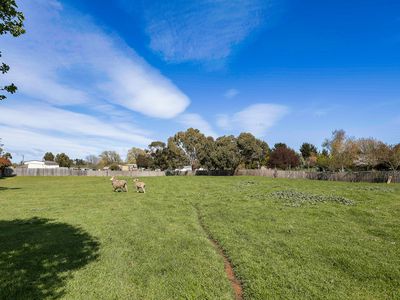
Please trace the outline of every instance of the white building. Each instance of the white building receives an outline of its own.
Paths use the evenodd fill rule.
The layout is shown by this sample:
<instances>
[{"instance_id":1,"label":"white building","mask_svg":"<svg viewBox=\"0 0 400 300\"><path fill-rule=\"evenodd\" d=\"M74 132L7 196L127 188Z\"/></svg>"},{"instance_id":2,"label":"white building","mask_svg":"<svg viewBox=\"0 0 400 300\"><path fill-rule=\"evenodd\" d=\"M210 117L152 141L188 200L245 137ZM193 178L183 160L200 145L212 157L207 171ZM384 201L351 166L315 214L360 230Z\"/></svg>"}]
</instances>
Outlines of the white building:
<instances>
[{"instance_id":1,"label":"white building","mask_svg":"<svg viewBox=\"0 0 400 300\"><path fill-rule=\"evenodd\" d=\"M28 161L24 162L24 165L28 168L44 169L45 168L59 168L59 165L55 162L51 161L47 161L31 160L32 161Z\"/></svg>"}]
</instances>

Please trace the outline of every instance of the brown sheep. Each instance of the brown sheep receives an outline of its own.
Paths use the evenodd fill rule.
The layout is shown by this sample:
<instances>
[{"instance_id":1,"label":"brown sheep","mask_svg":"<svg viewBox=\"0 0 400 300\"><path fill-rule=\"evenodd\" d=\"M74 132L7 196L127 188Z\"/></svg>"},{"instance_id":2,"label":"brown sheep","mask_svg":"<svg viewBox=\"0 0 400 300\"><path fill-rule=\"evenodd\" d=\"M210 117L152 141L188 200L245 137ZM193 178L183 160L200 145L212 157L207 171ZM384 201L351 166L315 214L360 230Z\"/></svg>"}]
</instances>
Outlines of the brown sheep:
<instances>
[{"instance_id":1,"label":"brown sheep","mask_svg":"<svg viewBox=\"0 0 400 300\"><path fill-rule=\"evenodd\" d=\"M116 180L114 175L110 180L112 181L112 184L114 192L118 190L119 189L123 189L121 190L127 192L128 190L128 185L126 181L124 180Z\"/></svg>"},{"instance_id":2,"label":"brown sheep","mask_svg":"<svg viewBox=\"0 0 400 300\"><path fill-rule=\"evenodd\" d=\"M145 190L145 184L144 182L140 182L139 179L135 178L137 179L132 180L134 181L134 185L136 186L137 193L138 192L142 191L143 193L147 192Z\"/></svg>"}]
</instances>

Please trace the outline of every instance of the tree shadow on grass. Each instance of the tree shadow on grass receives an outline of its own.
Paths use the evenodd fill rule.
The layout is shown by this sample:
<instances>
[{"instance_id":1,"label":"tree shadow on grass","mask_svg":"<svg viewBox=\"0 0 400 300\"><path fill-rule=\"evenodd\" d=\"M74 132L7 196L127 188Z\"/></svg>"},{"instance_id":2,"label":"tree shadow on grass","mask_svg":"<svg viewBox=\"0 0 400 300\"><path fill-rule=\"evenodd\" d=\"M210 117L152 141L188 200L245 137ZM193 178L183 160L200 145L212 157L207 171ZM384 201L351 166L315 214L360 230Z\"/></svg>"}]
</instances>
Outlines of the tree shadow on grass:
<instances>
[{"instance_id":1,"label":"tree shadow on grass","mask_svg":"<svg viewBox=\"0 0 400 300\"><path fill-rule=\"evenodd\" d=\"M0 299L41 299L45 298L54 299L61 297L64 293L65 282L71 276L70 271L76 270L97 259L98 255L99 243L85 231L65 223L55 223L48 219L36 218L7 221L0 221Z\"/></svg>"}]
</instances>

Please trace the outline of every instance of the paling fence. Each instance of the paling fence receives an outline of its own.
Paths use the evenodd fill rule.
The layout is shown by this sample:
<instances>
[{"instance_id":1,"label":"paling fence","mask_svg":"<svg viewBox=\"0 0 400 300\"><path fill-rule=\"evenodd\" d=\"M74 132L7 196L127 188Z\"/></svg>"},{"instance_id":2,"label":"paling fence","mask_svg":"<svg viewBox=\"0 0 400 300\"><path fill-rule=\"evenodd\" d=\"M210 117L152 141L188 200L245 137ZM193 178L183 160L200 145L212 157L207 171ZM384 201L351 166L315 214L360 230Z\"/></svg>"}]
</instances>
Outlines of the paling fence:
<instances>
[{"instance_id":1,"label":"paling fence","mask_svg":"<svg viewBox=\"0 0 400 300\"><path fill-rule=\"evenodd\" d=\"M50 168L44 169L22 168L15 168L12 174L7 175L26 176L111 176L127 176L131 177L154 176L165 176L165 172L159 171L150 171L144 170L126 171L96 170L80 170L65 168Z\"/></svg>"},{"instance_id":2,"label":"paling fence","mask_svg":"<svg viewBox=\"0 0 400 300\"><path fill-rule=\"evenodd\" d=\"M323 172L301 171L282 170L266 169L242 169L237 171L236 175L258 176L262 176L276 178L308 179L315 180L341 181L352 182L370 182L372 183L387 182L389 176L392 176L392 183L400 183L400 171L371 171L349 172Z\"/></svg>"},{"instance_id":3,"label":"paling fence","mask_svg":"<svg viewBox=\"0 0 400 300\"><path fill-rule=\"evenodd\" d=\"M146 170L122 171L100 170L79 170L66 168L42 169L17 168L13 169L10 168L5 170L4 175L7 176L91 176L117 176L140 177L156 176L177 175L190 176L188 175L219 176L229 176L233 175L246 176L262 176L276 178L306 179L317 180L339 181L356 182L387 182L389 176L392 176L392 183L400 183L400 171L372 171L350 172L323 172L284 170L264 169L240 169L235 172L227 170L217 170L189 172L150 171Z\"/></svg>"}]
</instances>

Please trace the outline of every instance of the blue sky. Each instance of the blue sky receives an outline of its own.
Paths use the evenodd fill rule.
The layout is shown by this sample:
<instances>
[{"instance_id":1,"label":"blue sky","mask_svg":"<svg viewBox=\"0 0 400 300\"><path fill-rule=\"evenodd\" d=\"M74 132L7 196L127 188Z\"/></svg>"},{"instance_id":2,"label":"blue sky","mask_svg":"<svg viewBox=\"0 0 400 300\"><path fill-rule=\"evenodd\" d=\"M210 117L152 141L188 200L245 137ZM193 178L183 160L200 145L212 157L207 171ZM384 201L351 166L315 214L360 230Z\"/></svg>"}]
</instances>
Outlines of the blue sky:
<instances>
[{"instance_id":1,"label":"blue sky","mask_svg":"<svg viewBox=\"0 0 400 300\"><path fill-rule=\"evenodd\" d=\"M400 143L400 1L338 1L262 0L128 1L31 0L18 2L25 15L27 33L17 39L2 35L0 46L4 59L13 69L0 80L17 84L19 92L0 104L0 136L7 150L13 152L15 160L41 158L46 151L65 152L74 158L99 153L103 150L116 150L124 157L130 147L145 147L151 140L165 140L179 130L194 126L208 135L217 136L249 131L271 144L285 142L297 150L303 141L318 145L336 129L345 129L350 136L378 138L388 143Z\"/></svg>"}]
</instances>

